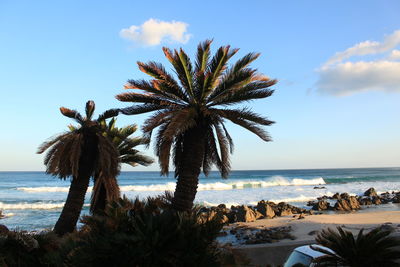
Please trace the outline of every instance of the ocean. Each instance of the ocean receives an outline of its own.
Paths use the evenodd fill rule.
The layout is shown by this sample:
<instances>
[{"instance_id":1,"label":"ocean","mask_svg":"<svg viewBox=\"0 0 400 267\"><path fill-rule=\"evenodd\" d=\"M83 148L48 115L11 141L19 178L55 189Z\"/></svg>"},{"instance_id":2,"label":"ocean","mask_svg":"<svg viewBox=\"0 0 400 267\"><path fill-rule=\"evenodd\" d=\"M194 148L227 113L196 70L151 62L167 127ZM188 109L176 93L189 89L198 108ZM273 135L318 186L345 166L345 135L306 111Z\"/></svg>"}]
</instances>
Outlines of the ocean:
<instances>
[{"instance_id":1,"label":"ocean","mask_svg":"<svg viewBox=\"0 0 400 267\"><path fill-rule=\"evenodd\" d=\"M254 205L262 199L277 202L284 201L297 206L305 207L307 201L311 200L324 195L332 195L337 192L347 192L351 194L361 194L370 187L374 187L379 193L389 191L400 191L400 168L362 168L358 169L320 169L298 170L260 170L232 171L228 179L222 179L218 172L213 172L207 177L201 176L195 203L211 206L223 203L228 206L241 204ZM0 172L0 208L7 217L0 219L0 224L5 224L8 228L26 230L38 230L52 228L62 209L69 188L70 180L64 181L41 172ZM175 180L172 173L167 177L160 177L159 172L122 172L118 178L122 194L130 198L153 196L160 194L167 190L173 191L175 187ZM87 214L91 191L91 185L87 193L84 208L81 214ZM313 189L317 186L323 189Z\"/></svg>"}]
</instances>

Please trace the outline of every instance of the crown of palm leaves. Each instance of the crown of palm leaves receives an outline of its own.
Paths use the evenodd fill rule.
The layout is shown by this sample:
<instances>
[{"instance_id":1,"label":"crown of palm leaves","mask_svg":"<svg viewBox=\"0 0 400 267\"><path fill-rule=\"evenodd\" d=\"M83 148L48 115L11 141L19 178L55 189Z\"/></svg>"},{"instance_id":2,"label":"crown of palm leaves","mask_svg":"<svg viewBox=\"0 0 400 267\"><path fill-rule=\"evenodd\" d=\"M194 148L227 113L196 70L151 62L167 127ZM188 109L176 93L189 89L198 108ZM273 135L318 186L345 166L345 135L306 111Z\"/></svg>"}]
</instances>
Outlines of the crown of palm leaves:
<instances>
[{"instance_id":1,"label":"crown of palm leaves","mask_svg":"<svg viewBox=\"0 0 400 267\"><path fill-rule=\"evenodd\" d=\"M92 101L87 101L85 108L85 117L75 110L62 107L59 109L64 116L74 119L78 124L78 126L69 126L70 131L58 135L43 143L38 149L37 153L40 154L48 150L44 160L46 167L46 172L58 176L63 179L70 176L77 177L79 170L80 160L82 153L82 148L85 141L85 133L90 132L97 137L97 148L98 150L94 172L100 172L107 176L116 176L119 172L118 153L110 141L102 136L102 132L100 122L119 114L119 109L110 109L99 115L96 121L92 119L96 104Z\"/></svg>"},{"instance_id":2,"label":"crown of palm leaves","mask_svg":"<svg viewBox=\"0 0 400 267\"><path fill-rule=\"evenodd\" d=\"M259 53L250 53L241 58L233 66L228 67L228 60L237 53L238 49L232 49L228 46L220 47L212 58L210 53L211 39L198 45L196 58L194 66L183 49L173 51L167 48L163 48L165 56L172 65L178 81L160 64L155 62L144 63L138 62L139 69L153 78L149 81L143 80L129 80L125 87L127 89L139 89L141 92L130 92L117 95L117 99L124 102L142 103L121 110L122 114L130 115L156 111L153 115L146 120L142 128L145 135L150 139L154 129L159 128L156 140L156 154L159 158L162 175L168 173L169 160L172 146L175 169L178 170L182 149L183 135L189 129L201 125L206 133L205 153L202 165L203 171L207 176L212 164L216 164L223 177L226 177L230 169L229 155L233 150L233 141L225 127L224 121L228 120L245 128L258 136L265 141L271 141L270 137L262 127L270 125L274 122L251 111L247 108L233 109L227 107L231 105L272 96L273 91L268 88L278 82L258 73L258 71L247 66L259 57Z\"/></svg>"}]
</instances>

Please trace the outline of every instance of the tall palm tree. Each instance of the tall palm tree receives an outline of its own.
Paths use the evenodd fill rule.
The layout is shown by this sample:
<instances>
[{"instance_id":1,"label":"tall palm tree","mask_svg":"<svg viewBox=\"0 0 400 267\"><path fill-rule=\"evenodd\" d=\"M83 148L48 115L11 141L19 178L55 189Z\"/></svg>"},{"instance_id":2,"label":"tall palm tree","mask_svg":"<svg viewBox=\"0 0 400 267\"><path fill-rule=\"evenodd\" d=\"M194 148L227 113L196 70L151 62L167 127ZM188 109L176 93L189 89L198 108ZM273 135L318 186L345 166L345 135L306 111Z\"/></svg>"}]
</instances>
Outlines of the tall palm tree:
<instances>
[{"instance_id":1,"label":"tall palm tree","mask_svg":"<svg viewBox=\"0 0 400 267\"><path fill-rule=\"evenodd\" d=\"M311 246L312 249L327 254L317 259L318 266L349 266L354 267L399 266L400 254L399 248L400 244L400 239L389 235L393 232L390 230L386 230L382 227L376 228L365 234L364 233L364 229L361 229L356 237L354 236L352 232L343 230L341 227L337 227L337 231L329 228L322 230L322 232L317 235L316 242L330 250L315 246Z\"/></svg>"},{"instance_id":2,"label":"tall palm tree","mask_svg":"<svg viewBox=\"0 0 400 267\"><path fill-rule=\"evenodd\" d=\"M84 203L85 195L89 184L90 178L97 174L108 177L115 177L119 172L119 156L118 152L108 138L102 135L103 130L99 122L119 114L117 109L108 110L102 114L95 120L92 119L95 108L95 103L91 101L86 102L85 118L77 111L62 107L60 109L61 113L65 116L73 119L80 125L73 130L59 135L42 144L38 150L38 154L48 150L44 160L46 167L46 172L62 179L72 177L68 195L59 219L55 225L54 230L58 235L63 235L74 230L82 208Z\"/></svg>"},{"instance_id":3,"label":"tall palm tree","mask_svg":"<svg viewBox=\"0 0 400 267\"><path fill-rule=\"evenodd\" d=\"M112 118L109 122L103 121L101 123L104 129L103 136L107 137L113 144L118 151L119 155L118 160L122 163L128 164L134 167L138 165L147 166L153 163L153 159L140 153L135 147L139 145L147 145L149 140L142 137L129 137L137 131L137 125L131 125L120 128L116 126L116 119ZM103 211L105 209L106 203L117 200L120 196L120 192L116 177L111 177L101 176L96 178L95 176L90 208L91 212Z\"/></svg>"},{"instance_id":4,"label":"tall palm tree","mask_svg":"<svg viewBox=\"0 0 400 267\"><path fill-rule=\"evenodd\" d=\"M230 109L225 107L251 100L270 97L274 90L267 89L277 82L260 74L254 69L247 67L260 55L256 53L250 53L241 58L232 66L228 67L227 62L239 49L232 49L228 46L220 47L214 56L210 59L210 49L211 41L207 40L198 46L194 67L187 55L182 49L172 51L167 48L163 48L164 54L172 65L179 81L169 74L161 64L154 62L144 63L138 62L139 69L154 78L149 81L143 80L129 80L125 88L143 90L139 92L133 92L123 93L116 96L118 100L126 102L137 102L141 104L122 109L121 112L127 115L131 115L156 111L153 115L145 121L142 129L145 135L150 139L154 129L158 128L155 145L162 175L168 174L171 148L173 152L173 161L177 183L174 195L173 204L177 210L189 210L192 206L197 191L198 177L202 169L206 176L214 163L221 173L222 177L227 177L230 169L229 153L233 152L233 144L232 139L224 125L224 121L228 120L243 127L257 135L264 141L271 141L269 135L260 127L270 125L274 122L254 113L247 108Z\"/></svg>"}]
</instances>

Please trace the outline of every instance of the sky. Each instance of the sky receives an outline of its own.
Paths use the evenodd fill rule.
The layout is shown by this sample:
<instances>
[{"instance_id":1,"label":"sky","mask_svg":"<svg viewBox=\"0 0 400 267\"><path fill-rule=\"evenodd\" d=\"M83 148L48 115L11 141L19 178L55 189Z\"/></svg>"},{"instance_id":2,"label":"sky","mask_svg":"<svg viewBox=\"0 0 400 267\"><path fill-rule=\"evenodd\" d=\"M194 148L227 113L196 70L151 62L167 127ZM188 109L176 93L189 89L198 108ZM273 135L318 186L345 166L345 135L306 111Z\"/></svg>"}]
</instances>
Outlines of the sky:
<instances>
[{"instance_id":1,"label":"sky","mask_svg":"<svg viewBox=\"0 0 400 267\"><path fill-rule=\"evenodd\" d=\"M193 57L199 42L213 38L212 51L227 44L240 49L232 62L249 52L261 52L261 57L250 65L269 77L278 79L273 96L246 104L254 111L277 122L267 129L274 141L266 143L253 134L231 123L226 124L235 142L235 150L232 156L232 169L277 169L387 167L400 166L400 11L400 1L192 1L36 1L0 0L0 101L1 125L0 136L0 171L44 171L43 156L36 154L37 147L48 138L66 130L71 121L60 114L59 107L63 106L83 112L86 100L95 100L97 111L130 105L116 100L115 95L124 92L123 86L127 80L148 78L137 69L136 61L158 61L171 69L162 52L161 47L182 48ZM140 126L149 114L134 116L119 116L118 126L136 123ZM155 171L160 169L156 163L149 167L126 167L122 170ZM153 148L141 148L146 155L154 156Z\"/></svg>"}]
</instances>

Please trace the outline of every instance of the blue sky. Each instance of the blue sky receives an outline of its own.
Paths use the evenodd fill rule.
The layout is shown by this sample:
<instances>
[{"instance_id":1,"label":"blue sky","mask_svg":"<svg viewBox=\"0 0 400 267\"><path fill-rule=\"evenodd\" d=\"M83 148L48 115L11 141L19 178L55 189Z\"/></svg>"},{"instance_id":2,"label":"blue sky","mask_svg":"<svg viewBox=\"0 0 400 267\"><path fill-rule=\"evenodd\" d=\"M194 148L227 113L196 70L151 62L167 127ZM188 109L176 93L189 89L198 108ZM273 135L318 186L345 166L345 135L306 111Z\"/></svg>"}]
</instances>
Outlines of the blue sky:
<instances>
[{"instance_id":1,"label":"blue sky","mask_svg":"<svg viewBox=\"0 0 400 267\"><path fill-rule=\"evenodd\" d=\"M15 1L0 0L0 110L2 115L0 137L0 170L44 170L43 156L35 154L38 145L49 137L65 130L70 121L59 113L58 108L64 106L83 111L85 102L90 99L96 102L98 111L127 105L117 101L114 96L123 91L123 86L127 79L146 77L136 68L136 61L159 61L169 67L161 50L161 46L182 47L193 56L197 44L208 38L214 38L213 51L221 45L229 44L241 50L232 62L249 52L261 52L261 57L251 65L268 76L280 80L272 97L249 104L253 110L277 122L268 129L274 140L271 144L263 142L256 136L232 124L228 125L235 142L235 151L232 157L232 169L266 169L400 166L400 19L400 3L395 1L278 1L205 1L199 2L175 1ZM132 123L141 124L147 115L131 117L121 116L118 121L120 126ZM125 168L125 170L158 170L158 163L148 168ZM154 155L151 148L145 154Z\"/></svg>"}]
</instances>

